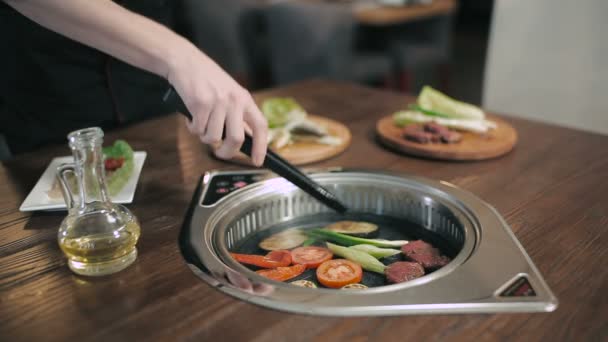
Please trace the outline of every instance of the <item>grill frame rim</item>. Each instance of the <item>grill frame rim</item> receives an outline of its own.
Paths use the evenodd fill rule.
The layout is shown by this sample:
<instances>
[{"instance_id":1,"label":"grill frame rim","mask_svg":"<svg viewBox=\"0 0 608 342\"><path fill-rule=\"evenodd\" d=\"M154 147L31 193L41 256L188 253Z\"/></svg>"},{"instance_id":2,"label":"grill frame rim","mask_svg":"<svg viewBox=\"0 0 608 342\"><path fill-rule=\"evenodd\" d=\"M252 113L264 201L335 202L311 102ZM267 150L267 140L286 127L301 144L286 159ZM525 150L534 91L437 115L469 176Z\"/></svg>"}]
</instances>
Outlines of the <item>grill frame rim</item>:
<instances>
[{"instance_id":1,"label":"grill frame rim","mask_svg":"<svg viewBox=\"0 0 608 342\"><path fill-rule=\"evenodd\" d=\"M515 266L518 272L523 272L537 291L538 296L533 298L496 298L493 292L504 283L494 283L501 280L493 279L491 291L480 289L489 293L483 297L469 297L450 298L446 303L443 294L427 303L421 302L411 303L398 300L387 304L382 304L375 299L385 299L382 294L358 293L354 294L371 299L365 304L347 307L342 306L336 307L328 305L315 307L303 302L291 302L291 308L285 308L285 301L280 298L257 296L232 287L218 270L211 270L199 265L189 263L190 268L209 284L234 297L253 304L286 312L310 314L326 316L363 316L376 315L380 316L427 313L462 313L525 312L554 311L558 302L523 248L498 211L473 194L449 183L401 173L372 170L362 170L358 169L351 172L370 172L408 178L430 183L445 191L453 191L462 196L464 203L471 202L478 204L476 212L482 214L478 219L480 225L489 223L495 226L489 234L494 239L497 234L504 240L512 240L512 244L502 253L518 259ZM243 171L212 171L206 175L202 183L202 196L197 198L198 202L193 202L194 212L185 222L191 239L203 238L201 229L193 229L192 225L213 210L213 206L204 208L201 204L210 175L219 172L239 174ZM479 255L476 255L479 244L468 260L460 266L459 276L475 276L488 255L488 246L479 249ZM454 280L453 273L429 283L444 285ZM411 287L391 293L407 294L412 291ZM309 290L278 283L287 287L292 291ZM191 246L199 256L205 254L196 246ZM329 290L333 295L337 291ZM481 243L482 231L479 236ZM393 285L378 288L385 288Z\"/></svg>"}]
</instances>

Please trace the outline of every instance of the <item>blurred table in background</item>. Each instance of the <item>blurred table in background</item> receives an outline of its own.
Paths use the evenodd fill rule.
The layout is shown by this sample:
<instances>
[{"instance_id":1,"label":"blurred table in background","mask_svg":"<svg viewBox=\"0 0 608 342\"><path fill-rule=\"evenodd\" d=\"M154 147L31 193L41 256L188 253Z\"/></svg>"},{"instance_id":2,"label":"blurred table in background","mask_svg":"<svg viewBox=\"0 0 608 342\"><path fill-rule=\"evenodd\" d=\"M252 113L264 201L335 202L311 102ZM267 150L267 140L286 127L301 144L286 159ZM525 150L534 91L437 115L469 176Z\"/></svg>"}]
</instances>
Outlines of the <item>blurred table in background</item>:
<instances>
[{"instance_id":1,"label":"blurred table in background","mask_svg":"<svg viewBox=\"0 0 608 342\"><path fill-rule=\"evenodd\" d=\"M426 66L439 70L441 84L447 84L447 72L450 54L451 18L457 7L457 0L435 0L427 4L385 5L381 1L367 0L254 0L246 3L255 4L240 20L240 35L248 66L247 85L250 89L279 85L314 77L338 79L411 91L415 80L414 71Z\"/></svg>"},{"instance_id":2,"label":"blurred table in background","mask_svg":"<svg viewBox=\"0 0 608 342\"><path fill-rule=\"evenodd\" d=\"M419 3L400 5L386 5L374 0L349 0L356 21L361 28L359 34L368 34L367 41L384 42L388 43L380 43L380 49L385 49L390 54L394 64L392 80L393 86L404 92L415 92L418 84L422 83L416 77L416 70L427 67L426 74L432 74L438 81L437 86L444 91L448 91L450 70L451 52L452 18L458 7L458 0L433 0L426 4Z\"/></svg>"},{"instance_id":3,"label":"blurred table in background","mask_svg":"<svg viewBox=\"0 0 608 342\"><path fill-rule=\"evenodd\" d=\"M401 24L418 20L439 16L449 15L455 11L457 7L457 0L435 0L428 4L421 4L394 6L382 5L375 1L353 1L353 10L355 17L360 24L371 25L388 25Z\"/></svg>"},{"instance_id":4,"label":"blurred table in background","mask_svg":"<svg viewBox=\"0 0 608 342\"><path fill-rule=\"evenodd\" d=\"M301 1L306 2L316 2L339 3L345 6L351 6L355 17L358 23L368 25L389 25L400 24L427 18L446 15L453 13L457 7L457 0L434 0L427 4L386 5L376 0L258 0L259 5L271 5L276 3Z\"/></svg>"}]
</instances>

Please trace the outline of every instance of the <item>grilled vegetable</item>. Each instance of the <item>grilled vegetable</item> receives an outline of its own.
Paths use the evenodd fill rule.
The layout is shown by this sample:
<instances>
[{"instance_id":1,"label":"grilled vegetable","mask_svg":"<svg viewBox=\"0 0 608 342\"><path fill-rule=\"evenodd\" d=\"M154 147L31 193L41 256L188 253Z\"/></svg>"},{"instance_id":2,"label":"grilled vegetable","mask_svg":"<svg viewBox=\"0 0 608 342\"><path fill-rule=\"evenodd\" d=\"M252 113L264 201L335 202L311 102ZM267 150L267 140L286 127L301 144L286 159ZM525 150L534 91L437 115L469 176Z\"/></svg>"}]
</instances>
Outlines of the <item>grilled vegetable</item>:
<instances>
[{"instance_id":1,"label":"grilled vegetable","mask_svg":"<svg viewBox=\"0 0 608 342\"><path fill-rule=\"evenodd\" d=\"M318 267L316 272L317 280L323 285L330 288L340 288L346 285L360 282L362 278L362 269L360 265L351 261L342 259L336 259L332 260L329 260L323 263Z\"/></svg>"},{"instance_id":2,"label":"grilled vegetable","mask_svg":"<svg viewBox=\"0 0 608 342\"><path fill-rule=\"evenodd\" d=\"M316 284L311 281L307 280L298 280L290 283L292 285L308 288L317 288Z\"/></svg>"},{"instance_id":3,"label":"grilled vegetable","mask_svg":"<svg viewBox=\"0 0 608 342\"><path fill-rule=\"evenodd\" d=\"M292 261L291 252L284 250L276 250L268 253L266 256L258 255L243 254L231 253L232 257L239 262L245 264L252 265L264 268L268 268L285 267L290 265Z\"/></svg>"},{"instance_id":4,"label":"grilled vegetable","mask_svg":"<svg viewBox=\"0 0 608 342\"><path fill-rule=\"evenodd\" d=\"M364 252L372 256L377 259L383 258L398 254L401 252L395 249L385 248L380 248L372 245L362 244L359 245L351 246L350 249L354 249L359 251Z\"/></svg>"},{"instance_id":5,"label":"grilled vegetable","mask_svg":"<svg viewBox=\"0 0 608 342\"><path fill-rule=\"evenodd\" d=\"M313 245L316 241L317 239L314 237L309 237L302 243L302 247L303 245L304 247Z\"/></svg>"},{"instance_id":6,"label":"grilled vegetable","mask_svg":"<svg viewBox=\"0 0 608 342\"><path fill-rule=\"evenodd\" d=\"M360 265L363 269L374 272L384 274L386 266L379 261L375 258L368 254L357 250L332 244L328 242L327 245L329 249L336 255L340 256L356 263Z\"/></svg>"},{"instance_id":7,"label":"grilled vegetable","mask_svg":"<svg viewBox=\"0 0 608 342\"><path fill-rule=\"evenodd\" d=\"M331 251L323 247L311 246L305 247L298 247L291 251L291 259L294 264L300 264L305 265L309 269L313 268L317 268L320 264L328 260L332 259L333 255Z\"/></svg>"},{"instance_id":8,"label":"grilled vegetable","mask_svg":"<svg viewBox=\"0 0 608 342\"><path fill-rule=\"evenodd\" d=\"M395 240L373 239L369 239L350 236L345 234L337 233L333 231L325 229L315 229L305 232L311 236L316 237L316 238L335 242L345 246L351 246L361 244L366 244L373 245L379 247L398 248L408 243L408 240Z\"/></svg>"},{"instance_id":9,"label":"grilled vegetable","mask_svg":"<svg viewBox=\"0 0 608 342\"><path fill-rule=\"evenodd\" d=\"M259 247L267 251L278 250L291 249L299 246L306 241L308 237L298 229L289 229L273 235L260 242Z\"/></svg>"},{"instance_id":10,"label":"grilled vegetable","mask_svg":"<svg viewBox=\"0 0 608 342\"><path fill-rule=\"evenodd\" d=\"M278 281L285 281L293 278L298 276L303 273L306 268L304 265L297 264L293 266L287 267L278 267L274 269L267 269L255 271L260 275L267 278Z\"/></svg>"},{"instance_id":11,"label":"grilled vegetable","mask_svg":"<svg viewBox=\"0 0 608 342\"><path fill-rule=\"evenodd\" d=\"M368 289L368 286L367 286L363 284L357 283L353 283L355 284L349 284L342 287L341 289L352 289L359 290Z\"/></svg>"},{"instance_id":12,"label":"grilled vegetable","mask_svg":"<svg viewBox=\"0 0 608 342\"><path fill-rule=\"evenodd\" d=\"M360 237L370 237L377 236L378 230L378 226L374 224L366 222L352 221L338 221L327 226L324 228L338 233L340 233Z\"/></svg>"},{"instance_id":13,"label":"grilled vegetable","mask_svg":"<svg viewBox=\"0 0 608 342\"><path fill-rule=\"evenodd\" d=\"M429 86L424 86L418 98L418 105L427 110L441 113L447 117L452 118L456 118L476 120L484 119L485 115L481 109L473 105L456 100L436 90Z\"/></svg>"}]
</instances>

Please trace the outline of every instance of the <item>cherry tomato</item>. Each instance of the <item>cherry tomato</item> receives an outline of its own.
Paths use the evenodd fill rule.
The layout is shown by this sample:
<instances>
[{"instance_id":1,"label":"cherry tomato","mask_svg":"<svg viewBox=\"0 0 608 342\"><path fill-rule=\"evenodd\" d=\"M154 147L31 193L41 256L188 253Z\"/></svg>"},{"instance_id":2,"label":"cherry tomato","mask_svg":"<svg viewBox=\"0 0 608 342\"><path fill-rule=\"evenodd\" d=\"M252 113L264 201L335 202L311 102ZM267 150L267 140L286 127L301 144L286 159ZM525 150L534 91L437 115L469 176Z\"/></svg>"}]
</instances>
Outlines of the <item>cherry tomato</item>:
<instances>
[{"instance_id":1,"label":"cherry tomato","mask_svg":"<svg viewBox=\"0 0 608 342\"><path fill-rule=\"evenodd\" d=\"M104 164L106 170L109 171L113 171L123 166L124 160L123 156L119 158L109 158L105 159Z\"/></svg>"},{"instance_id":2,"label":"cherry tomato","mask_svg":"<svg viewBox=\"0 0 608 342\"><path fill-rule=\"evenodd\" d=\"M333 254L331 251L323 247L311 246L306 247L302 247L296 248L291 251L292 262L295 264L301 264L305 265L307 269L316 268L321 264L333 258Z\"/></svg>"},{"instance_id":3,"label":"cherry tomato","mask_svg":"<svg viewBox=\"0 0 608 342\"><path fill-rule=\"evenodd\" d=\"M362 278L362 270L361 266L351 261L344 259L333 259L335 260L330 260L323 263L318 267L316 273L318 281L323 285L330 288L340 288L346 285L360 282Z\"/></svg>"}]
</instances>

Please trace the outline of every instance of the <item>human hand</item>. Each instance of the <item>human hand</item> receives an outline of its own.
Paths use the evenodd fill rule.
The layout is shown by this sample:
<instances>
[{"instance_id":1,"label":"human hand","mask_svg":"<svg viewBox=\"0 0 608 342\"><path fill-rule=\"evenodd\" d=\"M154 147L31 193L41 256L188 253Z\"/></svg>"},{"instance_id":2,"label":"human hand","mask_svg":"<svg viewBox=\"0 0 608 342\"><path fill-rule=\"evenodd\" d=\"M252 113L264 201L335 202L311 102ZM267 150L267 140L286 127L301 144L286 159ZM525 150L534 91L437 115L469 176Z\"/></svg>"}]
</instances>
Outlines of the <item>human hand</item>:
<instances>
[{"instance_id":1,"label":"human hand","mask_svg":"<svg viewBox=\"0 0 608 342\"><path fill-rule=\"evenodd\" d=\"M192 121L187 122L188 129L194 134L198 135L202 142L211 145L219 145L214 154L223 159L230 159L238 152L243 142L246 131L253 136L252 161L257 166L261 166L264 160L267 146L267 140L268 128L267 123L248 91L243 88L213 61L194 47L179 54L171 65L167 78L176 90L192 115ZM225 126L225 139L221 140Z\"/></svg>"},{"instance_id":2,"label":"human hand","mask_svg":"<svg viewBox=\"0 0 608 342\"><path fill-rule=\"evenodd\" d=\"M274 286L269 284L261 283L255 283L251 282L248 278L241 274L233 270L226 267L226 271L225 278L235 287L243 291L247 292L251 294L263 296L268 296L274 292Z\"/></svg>"}]
</instances>

